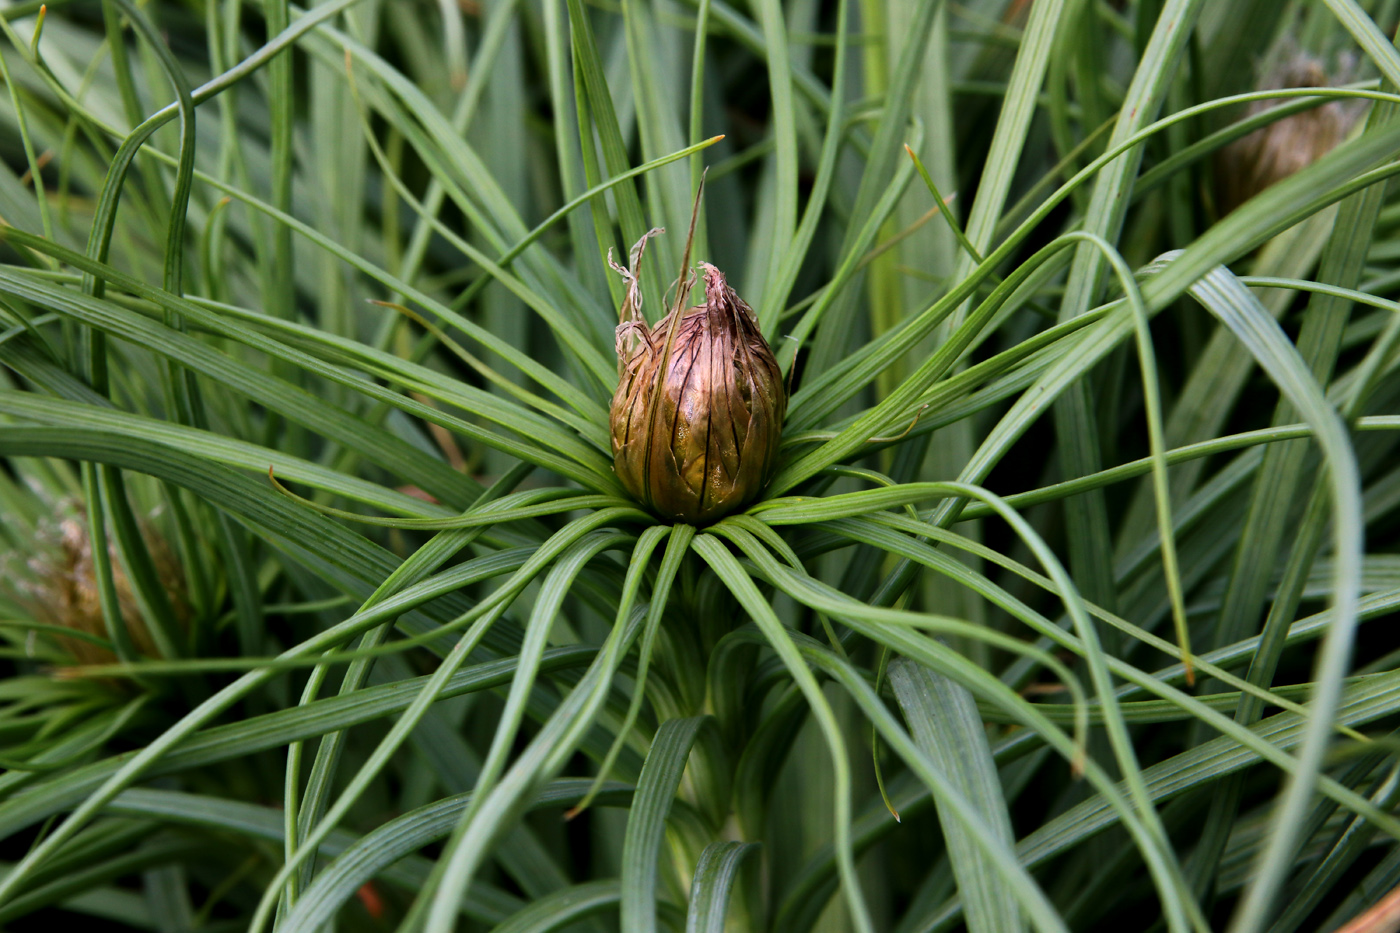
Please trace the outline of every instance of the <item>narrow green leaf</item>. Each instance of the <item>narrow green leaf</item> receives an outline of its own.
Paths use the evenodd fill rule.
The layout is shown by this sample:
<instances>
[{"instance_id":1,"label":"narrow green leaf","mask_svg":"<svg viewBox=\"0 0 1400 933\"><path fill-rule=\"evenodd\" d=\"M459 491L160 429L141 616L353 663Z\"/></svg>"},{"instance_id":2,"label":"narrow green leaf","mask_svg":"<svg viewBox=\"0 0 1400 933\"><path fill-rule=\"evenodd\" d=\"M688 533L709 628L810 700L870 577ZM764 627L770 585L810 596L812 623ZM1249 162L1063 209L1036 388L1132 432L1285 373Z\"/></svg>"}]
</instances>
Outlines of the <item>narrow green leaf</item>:
<instances>
[{"instance_id":1,"label":"narrow green leaf","mask_svg":"<svg viewBox=\"0 0 1400 933\"><path fill-rule=\"evenodd\" d=\"M790 633L783 626L752 580L722 542L709 535L698 535L692 546L713 569L757 624L796 682L816 718L828 746L836 779L834 810L837 857L843 891L853 923L860 933L871 933L873 926L855 871L850 836L850 778L844 742L831 709L812 674L801 657Z\"/></svg>"},{"instance_id":2,"label":"narrow green leaf","mask_svg":"<svg viewBox=\"0 0 1400 933\"><path fill-rule=\"evenodd\" d=\"M622 858L620 911L622 928L639 933L655 933L657 902L656 888L667 817L681 780L692 745L706 720L704 716L664 721L653 739L629 814Z\"/></svg>"},{"instance_id":3,"label":"narrow green leaf","mask_svg":"<svg viewBox=\"0 0 1400 933\"><path fill-rule=\"evenodd\" d=\"M745 856L757 851L757 844L728 841L711 843L702 852L690 885L690 900L687 918L686 933L724 933L726 919L731 893Z\"/></svg>"},{"instance_id":4,"label":"narrow green leaf","mask_svg":"<svg viewBox=\"0 0 1400 933\"><path fill-rule=\"evenodd\" d=\"M539 899L494 928L491 933L550 933L612 908L620 899L619 883L614 880L601 880L572 886Z\"/></svg>"},{"instance_id":5,"label":"narrow green leaf","mask_svg":"<svg viewBox=\"0 0 1400 933\"><path fill-rule=\"evenodd\" d=\"M914 663L900 659L890 666L891 684L916 742L949 778L950 785L957 788L995 836L1009 848L1015 841L997 769L987 742L985 730L970 691ZM938 802L940 821L971 933L1013 933L1026 927L1012 891L1007 890L997 868L983 855L942 801Z\"/></svg>"}]
</instances>

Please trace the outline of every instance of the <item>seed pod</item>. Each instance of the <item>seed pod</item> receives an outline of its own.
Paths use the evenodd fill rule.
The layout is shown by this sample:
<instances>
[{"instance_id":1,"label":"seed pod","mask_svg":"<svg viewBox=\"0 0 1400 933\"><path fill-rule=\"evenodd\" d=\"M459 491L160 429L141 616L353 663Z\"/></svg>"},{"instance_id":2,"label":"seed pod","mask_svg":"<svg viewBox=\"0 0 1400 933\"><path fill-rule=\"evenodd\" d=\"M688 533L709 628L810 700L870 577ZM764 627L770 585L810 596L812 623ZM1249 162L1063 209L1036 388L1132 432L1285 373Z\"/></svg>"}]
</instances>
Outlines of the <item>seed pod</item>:
<instances>
[{"instance_id":1,"label":"seed pod","mask_svg":"<svg viewBox=\"0 0 1400 933\"><path fill-rule=\"evenodd\" d=\"M1226 214L1273 184L1315 162L1342 141L1360 116L1361 107L1334 100L1278 120L1235 141L1220 151L1218 158L1217 192L1221 213ZM1278 62L1259 80L1259 90L1329 87L1333 82L1320 61L1301 52L1292 43L1285 43L1278 55ZM1246 115L1253 116L1278 106L1280 100L1263 100L1250 103Z\"/></svg>"},{"instance_id":2,"label":"seed pod","mask_svg":"<svg viewBox=\"0 0 1400 933\"><path fill-rule=\"evenodd\" d=\"M0 560L0 592L31 613L35 620L59 630L64 629L104 638L108 635L100 598L91 536L85 514L75 502L54 503L57 518L41 525L32 542L30 555L21 562L18 552L7 556L10 560ZM167 543L154 528L142 523L141 530L160 582L180 623L187 623L193 613L185 596L184 572ZM117 558L115 547L108 547L118 609L134 648L141 654L155 656L158 650L145 624L132 582ZM117 659L111 651L82 638L56 635L58 646L78 665L111 663Z\"/></svg>"},{"instance_id":3,"label":"seed pod","mask_svg":"<svg viewBox=\"0 0 1400 933\"><path fill-rule=\"evenodd\" d=\"M682 281L675 308L651 329L641 316L637 274L646 239L662 231L652 230L633 248L629 270L613 265L629 283L616 339L620 381L611 405L611 436L615 472L632 495L661 518L698 525L711 523L751 502L767 484L776 462L786 398L781 370L750 309L728 285L721 271L703 262L705 304L682 310L691 280Z\"/></svg>"}]
</instances>

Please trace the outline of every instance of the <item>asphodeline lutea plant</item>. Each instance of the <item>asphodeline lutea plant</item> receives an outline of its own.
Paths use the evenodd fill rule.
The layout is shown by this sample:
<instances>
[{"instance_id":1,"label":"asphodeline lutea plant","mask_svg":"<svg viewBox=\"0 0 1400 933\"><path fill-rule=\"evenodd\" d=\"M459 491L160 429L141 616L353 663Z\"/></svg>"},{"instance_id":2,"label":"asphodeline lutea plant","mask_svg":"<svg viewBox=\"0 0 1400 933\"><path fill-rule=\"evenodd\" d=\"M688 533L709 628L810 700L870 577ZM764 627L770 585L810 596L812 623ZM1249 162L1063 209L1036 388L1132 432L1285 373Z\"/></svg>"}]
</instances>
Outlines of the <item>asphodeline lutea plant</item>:
<instances>
[{"instance_id":1,"label":"asphodeline lutea plant","mask_svg":"<svg viewBox=\"0 0 1400 933\"><path fill-rule=\"evenodd\" d=\"M0 925L82 914L145 929L489 931L654 931L1043 933L1159 925L1169 933L1335 930L1400 881L1400 768L1368 728L1400 715L1395 613L1400 290L1396 2L1250 0L731 2L706 0L257 3L104 2L0 5L0 241L0 540L30 576L0 590L7 676L0 683ZM1295 27L1317 63L1350 50L1350 85L1309 66L1256 81L1248 65Z\"/></svg>"}]
</instances>

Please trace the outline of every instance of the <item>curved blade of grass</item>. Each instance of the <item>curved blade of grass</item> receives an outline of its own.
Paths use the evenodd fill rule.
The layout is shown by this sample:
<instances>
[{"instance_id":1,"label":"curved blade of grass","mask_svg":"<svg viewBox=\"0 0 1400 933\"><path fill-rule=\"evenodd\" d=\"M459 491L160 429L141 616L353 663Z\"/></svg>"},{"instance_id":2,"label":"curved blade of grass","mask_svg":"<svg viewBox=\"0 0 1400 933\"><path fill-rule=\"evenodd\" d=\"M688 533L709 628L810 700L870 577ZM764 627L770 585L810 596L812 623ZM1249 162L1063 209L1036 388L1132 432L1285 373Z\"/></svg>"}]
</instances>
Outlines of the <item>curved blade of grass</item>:
<instances>
[{"instance_id":1,"label":"curved blade of grass","mask_svg":"<svg viewBox=\"0 0 1400 933\"><path fill-rule=\"evenodd\" d=\"M579 79L576 83L579 105L581 144L586 151L594 151L594 128L601 148L605 167L610 174L619 175L628 169L627 152L593 31L580 0L567 0L574 66ZM629 181L621 184L614 192L622 235L627 245L637 242L648 229L636 189ZM643 276L645 305L658 309L663 306L659 275ZM604 237L600 231L600 248L606 250L610 246L611 236ZM595 211L603 212L602 200L594 200ZM587 177L588 184L595 185L601 179Z\"/></svg>"},{"instance_id":2,"label":"curved blade of grass","mask_svg":"<svg viewBox=\"0 0 1400 933\"><path fill-rule=\"evenodd\" d=\"M645 689L656 642L672 587L696 530L690 525L678 524L673 526L653 588L639 651L639 658L633 693L627 711L613 743L598 770L594 786L599 788L608 777L625 743L631 735L646 696ZM592 799L591 793L565 816L571 820L586 808Z\"/></svg>"},{"instance_id":3,"label":"curved blade of grass","mask_svg":"<svg viewBox=\"0 0 1400 933\"><path fill-rule=\"evenodd\" d=\"M1255 482L1216 629L1218 643L1236 642L1255 623L1264 606L1269 585L1291 523L1297 520L1291 507L1303 475L1308 444L1285 444L1266 448ZM1313 494L1301 525L1295 525L1294 545L1285 572L1285 580L1265 622L1260 651L1250 663L1249 681L1266 686L1272 680L1288 622L1298 598L1286 596L1291 581L1300 587L1324 534L1326 494L1320 487ZM1380 186L1362 191L1342 202L1319 264L1317 278L1343 286L1358 284L1385 193ZM1334 368L1348 317L1349 304L1331 295L1317 295L1304 313L1297 339L1297 352L1319 384L1326 384ZM1211 828L1202 838L1195 860L1199 888L1207 889L1229 837L1219 828L1231 823L1244 787L1239 776L1227 781L1212 801ZM1372 132L1391 117L1395 105L1381 103L1372 108L1368 131ZM1244 700L1236 717L1247 724L1257 719L1263 707ZM1282 401L1274 413L1274 424L1293 420L1292 406Z\"/></svg>"},{"instance_id":4,"label":"curved blade of grass","mask_svg":"<svg viewBox=\"0 0 1400 933\"><path fill-rule=\"evenodd\" d=\"M319 744L312 770L300 803L296 800L300 784L298 770L301 754L300 743L289 747L284 790L284 806L287 822L285 858L294 858L296 845L304 843L312 827L323 816L345 741L344 732L338 732L324 738ZM484 528L463 530L437 535L397 567L360 607L362 611L403 589L421 581L480 536ZM532 469L525 465L517 465L480 496L466 514L486 508L501 507L501 498L528 476ZM350 695L362 687L373 662L372 656L356 660L344 673L339 691L341 696ZM330 667L322 664L313 672L302 692L302 705L313 699ZM360 651L371 652L388 635L389 622L361 637ZM309 867L302 877L289 880L282 909L289 908L295 899L299 885L309 881Z\"/></svg>"},{"instance_id":5,"label":"curved blade of grass","mask_svg":"<svg viewBox=\"0 0 1400 933\"><path fill-rule=\"evenodd\" d=\"M1077 250L1060 309L1060 320L1072 319L1088 310L1101 290L1106 261L1114 254L1108 244L1117 240L1131 200L1132 183L1143 158L1143 146L1125 152L1098 172L1082 227L1084 232L1102 240L1102 244L1085 241ZM1155 119L1165 100L1203 4L1202 0L1170 0L1163 6L1125 97L1109 143L1111 148ZM1089 598L1109 609L1115 608L1116 594L1112 569L1112 549L1105 500L1094 490L1064 507L1071 566ZM1057 449L1065 475L1072 478L1096 472L1103 467L1091 386L1083 379L1068 388L1055 403ZM1186 621L1170 528L1165 469L1154 470L1154 490L1175 622L1184 655L1188 651ZM1160 409L1145 313L1139 313L1140 299L1134 305L1145 390L1151 368L1153 403L1147 407L1155 457L1161 454Z\"/></svg>"},{"instance_id":6,"label":"curved blade of grass","mask_svg":"<svg viewBox=\"0 0 1400 933\"><path fill-rule=\"evenodd\" d=\"M641 622L641 614L631 609L645 562L636 560L629 568L628 580L619 604L628 610L617 618L607 644L587 674L556 709L553 715L479 807L477 817L460 825L450 854L456 864L444 865L444 880L429 897L432 910L427 919L443 926L451 922L447 911L461 894L462 886L469 882L486 849L525 797L540 783L558 772L590 726L605 698L614 675ZM645 531L637 546L646 546L650 554L666 531L659 525Z\"/></svg>"},{"instance_id":7,"label":"curved blade of grass","mask_svg":"<svg viewBox=\"0 0 1400 933\"><path fill-rule=\"evenodd\" d=\"M398 559L374 543L321 516L295 506L262 483L210 461L134 437L89 429L0 426L0 451L11 456L46 456L105 462L166 480L188 489L231 514L339 590L359 596L367 595L399 565ZM412 613L403 623L420 633L451 622L454 612L465 612L472 603L447 593L445 611L427 610L434 622ZM493 651L513 652L518 643L513 637L492 636L487 640Z\"/></svg>"},{"instance_id":8,"label":"curved blade of grass","mask_svg":"<svg viewBox=\"0 0 1400 933\"><path fill-rule=\"evenodd\" d=\"M336 439L403 476L417 476L419 484L450 501L457 498L450 490L466 479L445 463L427 456L393 435L334 408L292 384L239 363L192 338L101 301L84 297L71 290L51 286L0 268L0 290L32 300L164 354L225 383L313 429L329 433L334 428ZM203 308L103 268L102 274L118 285L161 305L174 307L205 328L227 336L376 399L519 457L526 450L550 462L547 468L580 478L601 469L602 456L580 445L570 451L595 461L592 469L539 447L480 427L339 369L243 326L223 320ZM527 421L534 417L501 398L494 404L515 407L518 418ZM24 233L7 227L0 236L27 237ZM44 242L44 251L62 249ZM532 455L519 458L535 462ZM65 262L77 258L64 255Z\"/></svg>"},{"instance_id":9,"label":"curved blade of grass","mask_svg":"<svg viewBox=\"0 0 1400 933\"><path fill-rule=\"evenodd\" d=\"M947 802L944 811L978 848L980 854L994 865L1005 881L1006 886L1036 928L1045 931L1066 929L1046 896L1017 862L1009 844L1000 839L996 829L987 825L977 807L928 755L898 724L864 679L829 650L802 636L798 636L804 655L837 680L851 695L889 743L937 798ZM1014 912L1016 905L1007 905Z\"/></svg>"},{"instance_id":10,"label":"curved blade of grass","mask_svg":"<svg viewBox=\"0 0 1400 933\"><path fill-rule=\"evenodd\" d=\"M371 426L290 383L235 360L182 333L105 302L89 298L69 289L53 287L30 279L7 268L0 268L0 290L52 307L69 316L156 351L221 382L297 422L324 433L351 448L361 450L367 458L406 478L410 477L446 501L464 505L466 489L476 494L475 484L442 461L429 456L383 429ZM469 436L484 434L481 429L342 371L238 327L258 349L270 349L274 356L293 359L307 368L364 393L413 410L415 414L428 413L432 420L447 419ZM188 315L192 319L214 317L196 306L132 282L135 287L194 311ZM230 325L216 325L218 332L227 333ZM0 235L18 234L11 228Z\"/></svg>"},{"instance_id":11,"label":"curved blade of grass","mask_svg":"<svg viewBox=\"0 0 1400 933\"><path fill-rule=\"evenodd\" d=\"M726 917L732 890L743 860L758 849L757 843L728 841L711 843L702 852L690 885L690 901L687 916L686 933L724 933Z\"/></svg>"},{"instance_id":12,"label":"curved blade of grass","mask_svg":"<svg viewBox=\"0 0 1400 933\"><path fill-rule=\"evenodd\" d=\"M550 933L612 908L620 899L619 882L609 879L578 884L539 899L494 928L491 933Z\"/></svg>"},{"instance_id":13,"label":"curved blade of grass","mask_svg":"<svg viewBox=\"0 0 1400 933\"><path fill-rule=\"evenodd\" d=\"M653 739L629 813L622 855L620 916L622 928L637 933L653 933L656 929L656 888L667 817L684 773L691 748L707 717L699 716L680 719L669 719L662 723Z\"/></svg>"},{"instance_id":14,"label":"curved blade of grass","mask_svg":"<svg viewBox=\"0 0 1400 933\"><path fill-rule=\"evenodd\" d=\"M1242 255L1307 216L1398 169L1377 170L1368 176L1357 174L1385 159L1388 146L1393 151L1400 136L1392 127L1382 139L1368 136L1341 145L1327 156L1248 202L1208 231L1185 251L1192 259L1169 276L1148 281L1142 289L1150 314L1169 303L1215 264ZM813 378L794 395L788 417L801 423L810 398L828 406L838 406L916 344L978 287L1061 202L1109 162L1151 136L1192 117L1252 100L1329 93L1310 88L1295 92L1277 91L1235 95L1185 109L1150 125L1104 152L1051 195L967 278L927 308L903 322L899 327ZM1336 91L1338 96L1377 96L1375 92Z\"/></svg>"},{"instance_id":15,"label":"curved blade of grass","mask_svg":"<svg viewBox=\"0 0 1400 933\"><path fill-rule=\"evenodd\" d=\"M168 750L225 709L246 692L271 677L276 671L259 670L246 674L199 705L118 769L0 882L0 903L12 895L21 882L58 847L89 821L96 812ZM415 719L414 714L433 701L448 680L507 604L544 565L558 555L562 548L594 528L620 516L609 510L576 521L562 530L517 571L512 580L481 604L468 618L476 622L460 640L380 746L381 754L371 758L362 772L368 773L381 765L387 749L397 746ZM314 652L344 639L347 626L343 623L283 653L285 658ZM314 851L321 838L337 821L348 804L333 809L308 839L308 851ZM285 866L273 886L278 889L293 866ZM340 803L354 798L354 783ZM392 604L388 600L375 609Z\"/></svg>"},{"instance_id":16,"label":"curved blade of grass","mask_svg":"<svg viewBox=\"0 0 1400 933\"><path fill-rule=\"evenodd\" d=\"M886 529L898 528L909 534L948 544L986 561L1003 567L1049 592L1056 592L1051 579L974 541L920 521L910 522L899 516L876 515L866 519L838 519L829 525L837 533L908 558L962 583L993 603L1042 632L1050 631L1050 620L1036 612L989 579L937 550L922 543L890 535ZM1306 715L1304 707L1285 698L1280 694L1236 676L1201 656L1191 658L1192 667L1265 703ZM1132 638L1170 656L1180 656L1177 646L1091 603L1085 605L1091 614ZM1185 667L1184 663L1173 670L1172 679L1185 679ZM1122 687L1118 695L1137 691L1132 687ZM1119 660L1110 656L1110 665L1120 664ZM1353 738L1364 740L1361 736L1343 732ZM1127 668L1114 668L1121 675ZM1025 654L1027 661L1036 656Z\"/></svg>"},{"instance_id":17,"label":"curved blade of grass","mask_svg":"<svg viewBox=\"0 0 1400 933\"><path fill-rule=\"evenodd\" d=\"M129 502L122 478L111 466L82 465L100 604L111 636L123 655L130 655L122 615L113 597L116 589L108 548L108 533L156 649L163 657L176 658L184 653L177 619ZM190 91L178 64L142 14L127 0L114 0L127 14L136 28L156 51L156 57L176 91L181 127L176 183L168 228L165 261L165 282L179 289L185 219L194 154L194 116ZM86 248L87 254L100 262L107 258L123 183L134 158L156 127L148 122L135 128L123 141L109 165L98 197ZM84 333L81 365L84 377L100 395L109 392L105 336L95 331ZM192 416L188 381L172 366L166 372L167 391L184 417ZM85 276L82 290L100 300L104 283ZM124 69L118 67L119 76L125 77Z\"/></svg>"},{"instance_id":18,"label":"curved blade of grass","mask_svg":"<svg viewBox=\"0 0 1400 933\"><path fill-rule=\"evenodd\" d=\"M347 836L343 831L334 832L322 847L322 852L336 855L301 897L295 911L283 924L294 930L291 919L319 915L333 915L338 908L351 899L363 884L392 870L395 863L419 849L448 837L472 798L470 792L440 799L388 821L369 833L336 846L334 842ZM553 807L578 800L587 790L589 782L583 779L563 779L548 784L530 804L530 809ZM599 803L609 806L626 804L633 791L628 785L608 783ZM476 881L463 906L469 905L475 897Z\"/></svg>"},{"instance_id":19,"label":"curved blade of grass","mask_svg":"<svg viewBox=\"0 0 1400 933\"><path fill-rule=\"evenodd\" d=\"M856 875L850 837L851 811L849 766L844 741L830 707L787 630L759 592L752 579L719 540L709 535L698 535L691 546L715 572L759 627L800 688L820 727L831 755L836 787L834 813L837 856L842 885L853 924L860 933L872 933L872 922Z\"/></svg>"},{"instance_id":20,"label":"curved blade of grass","mask_svg":"<svg viewBox=\"0 0 1400 933\"><path fill-rule=\"evenodd\" d=\"M1236 742L1290 773L1301 769L1301 763L1259 739L1255 733L1197 700L1167 685L1162 672L1150 675L1108 654L1105 659L1113 671L1136 686L1169 700L1190 711L1198 718L1223 734L1222 739ZM1322 781L1323 793L1394 832L1400 833L1400 823L1380 812L1353 793L1324 777ZM1079 653L1083 647L1046 619L1016 606L1015 601L1000 597L998 603L1062 645ZM853 619L861 618L899 620L889 611L863 607L853 601L848 607L831 606L832 611ZM918 554L920 549L934 554L926 545L910 542L902 548L887 539L881 545L897 553ZM1260 689L1238 678L1230 678L1237 685L1253 692ZM1248 656L1255 648L1247 646L1238 649L1239 656ZM982 585L985 595L994 596L994 588ZM1200 667L1215 676L1203 659ZM1173 669L1172 676L1182 676L1180 667ZM1207 659L1219 661L1218 656L1207 655ZM1390 605L1390 600L1382 600L1381 605ZM891 515L890 521L904 521ZM1257 638L1249 644L1257 646ZM1289 713L1299 719L1299 713Z\"/></svg>"},{"instance_id":21,"label":"curved blade of grass","mask_svg":"<svg viewBox=\"0 0 1400 933\"><path fill-rule=\"evenodd\" d=\"M194 456L263 474L271 466L281 476L379 508L421 517L446 516L446 509L394 490L276 450L222 435L110 408L42 396L34 393L0 389L0 410L28 421L60 427L103 430L135 437L182 450Z\"/></svg>"},{"instance_id":22,"label":"curved blade of grass","mask_svg":"<svg viewBox=\"0 0 1400 933\"><path fill-rule=\"evenodd\" d=\"M896 696L917 745L946 774L950 785L960 791L990 832L1008 850L1015 842L1000 780L987 743L986 734L971 693L959 685L907 660L897 659L888 672ZM994 862L983 855L945 803L938 800L939 817L971 933L1014 933L1025 928L1020 909L1016 906L1015 892L1003 881Z\"/></svg>"},{"instance_id":23,"label":"curved blade of grass","mask_svg":"<svg viewBox=\"0 0 1400 933\"><path fill-rule=\"evenodd\" d=\"M1328 404L1313 375L1288 337L1248 289L1222 269L1210 274L1192 289L1194 295L1233 331L1285 396L1313 428L1328 467L1333 516L1333 603L1337 619L1323 643L1314 671L1315 692L1298 771L1290 777L1254 876L1234 921L1236 930L1261 930L1293 859L1292 850L1303 815L1319 774L1354 637L1359 596L1360 556L1364 550L1359 473L1346 429L1335 409Z\"/></svg>"},{"instance_id":24,"label":"curved blade of grass","mask_svg":"<svg viewBox=\"0 0 1400 933\"><path fill-rule=\"evenodd\" d=\"M1311 428L1302 422L1228 435L1215 439L1165 451L1166 463L1170 465L1243 448L1311 436ZM1095 474L1003 497L1008 504L1019 509L1071 495L1090 485L1106 485L1147 474L1154 468L1151 456L1121 464ZM1400 416L1368 416L1356 420L1352 427L1358 431L1400 429ZM962 519L980 518L992 514L989 507L974 502L959 512ZM1243 284L1252 284L1246 280L1242 280Z\"/></svg>"},{"instance_id":25,"label":"curved blade of grass","mask_svg":"<svg viewBox=\"0 0 1400 933\"><path fill-rule=\"evenodd\" d=\"M546 579L546 588L556 591L557 599L563 601L563 580L571 581L586 560L626 539L621 533L595 531L625 513L609 508L572 521L541 546L509 581L484 601L473 614L475 619L388 734L382 739L327 812L306 835L304 846L285 862L267 888L249 927L255 933L269 921L283 884L317 848L320 842L342 819L393 755L447 682L527 584L557 559L565 570ZM513 679L512 697L515 709L520 709L524 696L516 688L523 682L532 683L548 629L535 618L527 637L537 647L523 654L522 669L529 673Z\"/></svg>"}]
</instances>

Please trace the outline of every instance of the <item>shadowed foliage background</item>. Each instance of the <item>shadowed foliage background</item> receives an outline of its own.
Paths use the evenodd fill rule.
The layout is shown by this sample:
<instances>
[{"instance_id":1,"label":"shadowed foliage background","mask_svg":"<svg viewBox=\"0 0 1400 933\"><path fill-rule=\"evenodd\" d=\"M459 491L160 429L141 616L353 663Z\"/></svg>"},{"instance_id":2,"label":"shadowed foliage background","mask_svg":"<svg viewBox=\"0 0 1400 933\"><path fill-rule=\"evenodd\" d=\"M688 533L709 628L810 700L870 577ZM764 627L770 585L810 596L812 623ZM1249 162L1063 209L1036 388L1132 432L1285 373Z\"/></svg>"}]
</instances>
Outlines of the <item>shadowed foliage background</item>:
<instances>
[{"instance_id":1,"label":"shadowed foliage background","mask_svg":"<svg viewBox=\"0 0 1400 933\"><path fill-rule=\"evenodd\" d=\"M1350 931L1399 883L1400 543L1400 206L1390 194L1400 144L1397 0L334 0L303 7L280 0L0 2L0 925L19 931L78 923L95 930L705 931ZM693 193L708 169L692 260L712 263L751 307L792 390L774 476L756 503L707 527L667 524L631 500L613 472L608 417L624 283L606 264L659 225L641 268L642 313L655 325L679 276Z\"/></svg>"}]
</instances>

